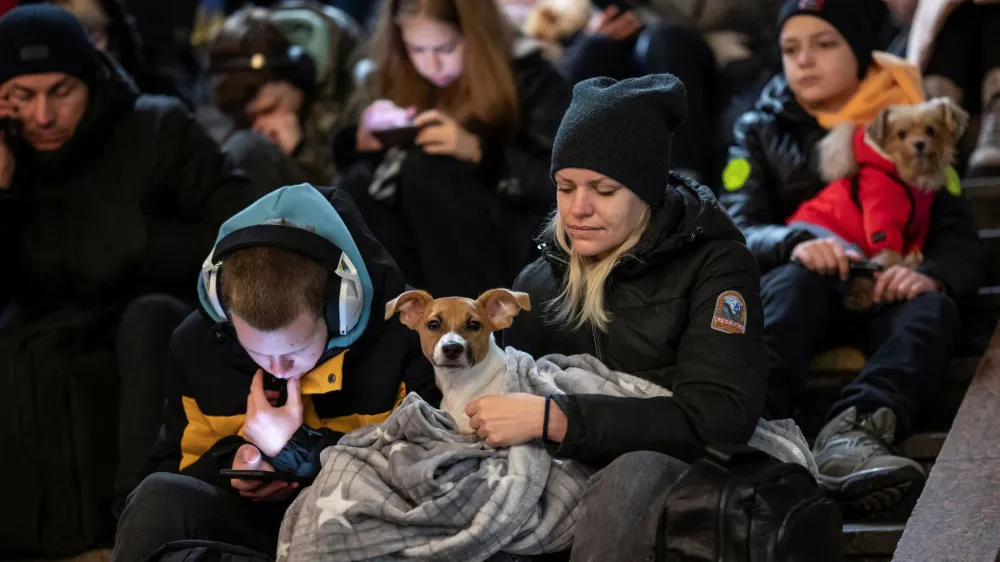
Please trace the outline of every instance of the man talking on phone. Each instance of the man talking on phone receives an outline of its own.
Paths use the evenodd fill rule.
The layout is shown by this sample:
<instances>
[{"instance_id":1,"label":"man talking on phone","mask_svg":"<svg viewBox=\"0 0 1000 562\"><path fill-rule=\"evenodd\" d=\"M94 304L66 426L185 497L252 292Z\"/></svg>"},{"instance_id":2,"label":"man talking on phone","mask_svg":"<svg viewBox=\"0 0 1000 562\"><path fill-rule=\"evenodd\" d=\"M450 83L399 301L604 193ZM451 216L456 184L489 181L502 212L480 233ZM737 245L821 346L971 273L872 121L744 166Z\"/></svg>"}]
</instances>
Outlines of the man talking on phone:
<instances>
[{"instance_id":1,"label":"man talking on phone","mask_svg":"<svg viewBox=\"0 0 1000 562\"><path fill-rule=\"evenodd\" d=\"M402 275L389 255L364 224L355 205L343 190L322 191L306 184L278 189L224 223L198 280L202 310L191 314L175 332L169 352L166 418L153 456L157 471L142 482L131 497L119 525L113 561L143 560L167 543L191 539L221 541L273 555L283 512L302 484L317 476L321 452L352 429L383 421L408 392L416 392L433 404L440 400L431 366L422 353L418 336L397 321L384 321L384 304L405 290ZM236 478L228 470L277 472L296 477Z\"/></svg>"},{"instance_id":2,"label":"man talking on phone","mask_svg":"<svg viewBox=\"0 0 1000 562\"><path fill-rule=\"evenodd\" d=\"M223 221L259 197L179 100L142 94L120 66L94 46L80 22L65 9L48 3L15 7L0 18L0 296L0 368L22 383L6 391L11 408L0 409L0 440L21 452L24 462L0 474L14 480L25 466L38 466L33 481L4 500L11 512L40 513L38 519L15 520L0 533L0 543L14 540L24 553L63 553L89 546L113 526L110 474L117 472L115 490L121 501L140 480L160 423L164 360L171 333L188 313L195 296L191 282ZM51 409L38 414L36 395ZM79 495L70 499L57 490L68 489ZM36 451L72 451L63 456Z\"/></svg>"}]
</instances>

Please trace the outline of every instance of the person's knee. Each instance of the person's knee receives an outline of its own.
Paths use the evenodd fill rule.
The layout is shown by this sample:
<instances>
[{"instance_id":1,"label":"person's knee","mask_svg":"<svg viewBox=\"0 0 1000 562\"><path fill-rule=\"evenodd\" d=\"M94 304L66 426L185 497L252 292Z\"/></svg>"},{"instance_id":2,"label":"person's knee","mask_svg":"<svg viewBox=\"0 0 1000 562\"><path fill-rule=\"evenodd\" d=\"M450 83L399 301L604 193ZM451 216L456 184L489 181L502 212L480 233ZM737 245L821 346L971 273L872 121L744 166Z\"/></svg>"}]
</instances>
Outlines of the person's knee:
<instances>
[{"instance_id":1,"label":"person's knee","mask_svg":"<svg viewBox=\"0 0 1000 562\"><path fill-rule=\"evenodd\" d=\"M137 298L129 303L122 315L121 322L122 330L133 330L152 325L157 326L172 324L179 324L188 312L188 307L174 297L168 295L154 294L148 294Z\"/></svg>"},{"instance_id":2,"label":"person's knee","mask_svg":"<svg viewBox=\"0 0 1000 562\"><path fill-rule=\"evenodd\" d=\"M959 323L959 311L958 306L954 299L945 293L941 292L928 292L919 295L907 303L911 306L917 307L922 311L939 322L942 329L947 328L957 327Z\"/></svg>"},{"instance_id":3,"label":"person's knee","mask_svg":"<svg viewBox=\"0 0 1000 562\"><path fill-rule=\"evenodd\" d=\"M690 68L701 68L705 70L713 70L716 66L711 48L697 30L673 24L658 23L649 25L642 31L636 44L635 57L645 68L651 65L657 68L646 68L652 72L682 72L691 63L695 64ZM675 68L669 64L664 67L664 61L672 61L676 64L685 65ZM690 80L692 77L685 76L680 78Z\"/></svg>"},{"instance_id":4,"label":"person's knee","mask_svg":"<svg viewBox=\"0 0 1000 562\"><path fill-rule=\"evenodd\" d=\"M696 30L683 26L664 23L646 25L641 34L641 38L645 39L646 45L649 51L682 53L693 48L699 51L703 46L706 51L711 52L704 39Z\"/></svg>"},{"instance_id":5,"label":"person's knee","mask_svg":"<svg viewBox=\"0 0 1000 562\"><path fill-rule=\"evenodd\" d=\"M794 295L800 295L811 300L820 300L820 295L824 295L830 291L830 276L814 273L798 263L788 263L775 268L764 275L761 280L761 294L766 306L767 301L777 298L784 299Z\"/></svg>"},{"instance_id":6,"label":"person's knee","mask_svg":"<svg viewBox=\"0 0 1000 562\"><path fill-rule=\"evenodd\" d=\"M127 511L144 511L148 509L166 512L172 510L176 511L175 506L197 504L199 498L203 497L211 491L210 485L194 478L178 474L162 472L158 472L149 475L139 484L129 497Z\"/></svg>"},{"instance_id":7,"label":"person's knee","mask_svg":"<svg viewBox=\"0 0 1000 562\"><path fill-rule=\"evenodd\" d=\"M687 464L665 454L648 451L640 451L623 454L603 469L595 479L590 489L591 496L598 495L604 498L618 498L619 502L626 498L647 496L656 488L658 483L669 483L675 481L688 468Z\"/></svg>"}]
</instances>

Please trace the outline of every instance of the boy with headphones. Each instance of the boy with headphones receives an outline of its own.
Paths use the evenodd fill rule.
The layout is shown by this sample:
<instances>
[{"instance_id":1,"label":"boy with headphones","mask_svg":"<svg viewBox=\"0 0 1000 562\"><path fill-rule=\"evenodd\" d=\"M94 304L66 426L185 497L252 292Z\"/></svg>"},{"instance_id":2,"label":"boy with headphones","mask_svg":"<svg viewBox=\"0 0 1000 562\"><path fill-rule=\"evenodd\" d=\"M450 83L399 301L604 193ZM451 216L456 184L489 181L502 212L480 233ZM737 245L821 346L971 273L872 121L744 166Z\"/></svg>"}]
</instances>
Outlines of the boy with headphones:
<instances>
[{"instance_id":1,"label":"boy with headphones","mask_svg":"<svg viewBox=\"0 0 1000 562\"><path fill-rule=\"evenodd\" d=\"M307 184L277 189L224 223L197 285L203 309L190 315L174 334L168 358L166 419L152 457L158 472L146 478L131 497L120 522L113 560L142 560L170 541L205 539L222 541L273 554L283 512L302 482L312 481L320 469L320 453L350 430L384 420L408 392L416 392L430 401L440 400L431 366L422 354L417 334L396 322L385 322L380 312L383 303L405 290L403 278L391 257L368 230L349 196L338 190L323 192ZM276 471L298 477L268 482L225 478L220 469Z\"/></svg>"}]
</instances>

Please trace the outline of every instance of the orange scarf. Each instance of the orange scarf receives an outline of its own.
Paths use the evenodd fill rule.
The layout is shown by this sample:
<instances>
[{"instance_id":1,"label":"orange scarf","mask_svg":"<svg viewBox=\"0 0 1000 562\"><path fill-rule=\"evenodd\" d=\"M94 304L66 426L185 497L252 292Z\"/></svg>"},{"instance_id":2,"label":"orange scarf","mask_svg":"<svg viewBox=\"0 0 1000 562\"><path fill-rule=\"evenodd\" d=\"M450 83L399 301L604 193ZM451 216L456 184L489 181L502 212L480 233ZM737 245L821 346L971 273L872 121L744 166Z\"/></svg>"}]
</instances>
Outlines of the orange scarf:
<instances>
[{"instance_id":1,"label":"orange scarf","mask_svg":"<svg viewBox=\"0 0 1000 562\"><path fill-rule=\"evenodd\" d=\"M874 52L873 62L855 94L846 105L836 112L815 112L813 115L824 129L831 129L837 125L847 122L862 126L872 121L880 111L891 105L910 105L920 103L925 100L920 72L915 65L888 53Z\"/></svg>"}]
</instances>

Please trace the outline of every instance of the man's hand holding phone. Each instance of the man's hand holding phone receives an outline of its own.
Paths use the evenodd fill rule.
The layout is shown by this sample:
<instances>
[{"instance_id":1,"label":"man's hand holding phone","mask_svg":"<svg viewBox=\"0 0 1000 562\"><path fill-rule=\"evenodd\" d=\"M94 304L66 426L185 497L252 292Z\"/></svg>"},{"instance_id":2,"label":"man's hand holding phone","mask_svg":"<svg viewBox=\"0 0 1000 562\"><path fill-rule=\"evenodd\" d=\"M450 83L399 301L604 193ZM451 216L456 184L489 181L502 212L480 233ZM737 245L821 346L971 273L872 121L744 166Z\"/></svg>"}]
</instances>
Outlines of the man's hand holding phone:
<instances>
[{"instance_id":1,"label":"man's hand holding phone","mask_svg":"<svg viewBox=\"0 0 1000 562\"><path fill-rule=\"evenodd\" d=\"M283 481L262 482L253 480L231 479L231 485L244 497L257 501L273 501L278 502L286 500L298 489L300 483ZM232 470L249 470L274 472L273 467L263 459L260 451L254 445L245 444L236 451L232 466Z\"/></svg>"}]
</instances>

